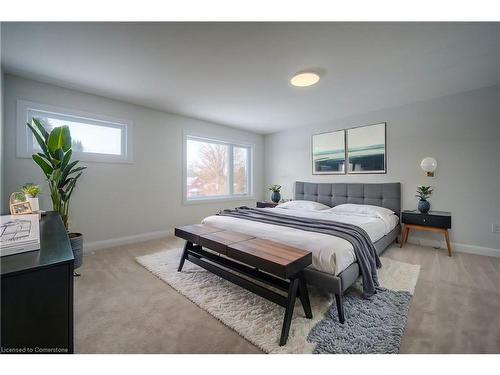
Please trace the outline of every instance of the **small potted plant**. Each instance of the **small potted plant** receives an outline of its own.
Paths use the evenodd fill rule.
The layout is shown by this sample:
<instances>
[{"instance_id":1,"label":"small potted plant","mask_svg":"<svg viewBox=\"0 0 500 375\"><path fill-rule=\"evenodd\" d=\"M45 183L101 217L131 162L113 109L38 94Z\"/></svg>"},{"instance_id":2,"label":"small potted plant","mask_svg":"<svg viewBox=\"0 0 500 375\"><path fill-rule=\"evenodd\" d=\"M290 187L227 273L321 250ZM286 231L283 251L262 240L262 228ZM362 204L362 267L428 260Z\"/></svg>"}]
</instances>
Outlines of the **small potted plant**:
<instances>
[{"instance_id":1,"label":"small potted plant","mask_svg":"<svg viewBox=\"0 0 500 375\"><path fill-rule=\"evenodd\" d=\"M417 187L417 192L416 197L420 198L419 199L418 206L418 210L422 213L427 213L430 209L430 204L428 200L428 199L431 195L433 191L433 190L430 186L426 186L422 185Z\"/></svg>"},{"instance_id":2,"label":"small potted plant","mask_svg":"<svg viewBox=\"0 0 500 375\"><path fill-rule=\"evenodd\" d=\"M39 199L38 197L41 191L39 185L36 185L32 183L26 183L22 188L23 193L25 194L26 200L30 203L32 211L35 212L39 211Z\"/></svg>"},{"instance_id":3,"label":"small potted plant","mask_svg":"<svg viewBox=\"0 0 500 375\"><path fill-rule=\"evenodd\" d=\"M272 193L271 195L271 199L274 203L278 203L281 199L280 190L281 190L281 186L279 185L273 185L269 187L269 189Z\"/></svg>"}]
</instances>

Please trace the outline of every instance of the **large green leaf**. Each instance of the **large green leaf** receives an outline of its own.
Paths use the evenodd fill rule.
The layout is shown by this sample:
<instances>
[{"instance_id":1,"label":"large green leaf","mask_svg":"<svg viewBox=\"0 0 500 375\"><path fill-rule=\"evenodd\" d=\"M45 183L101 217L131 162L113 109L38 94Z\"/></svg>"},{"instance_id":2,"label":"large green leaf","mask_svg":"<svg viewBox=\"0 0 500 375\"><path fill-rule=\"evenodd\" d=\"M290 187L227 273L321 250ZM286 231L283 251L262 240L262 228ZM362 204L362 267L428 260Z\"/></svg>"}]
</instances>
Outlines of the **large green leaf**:
<instances>
[{"instance_id":1,"label":"large green leaf","mask_svg":"<svg viewBox=\"0 0 500 375\"><path fill-rule=\"evenodd\" d=\"M64 152L68 151L71 147L71 137L68 125L67 127L65 124L64 126L56 127L52 130L48 138L47 144L48 146L49 152L55 156L58 149L62 149Z\"/></svg>"},{"instance_id":2,"label":"large green leaf","mask_svg":"<svg viewBox=\"0 0 500 375\"><path fill-rule=\"evenodd\" d=\"M43 159L38 155L32 155L33 160L40 166L47 178L52 174L53 170L53 168Z\"/></svg>"},{"instance_id":3,"label":"large green leaf","mask_svg":"<svg viewBox=\"0 0 500 375\"><path fill-rule=\"evenodd\" d=\"M33 117L33 122L40 133L43 137L45 141L46 142L47 142L49 135L42 123L38 119L34 118Z\"/></svg>"},{"instance_id":4,"label":"large green leaf","mask_svg":"<svg viewBox=\"0 0 500 375\"><path fill-rule=\"evenodd\" d=\"M72 150L70 149L65 153L63 158L62 161L61 165L61 169L65 169L66 165L67 166L70 159L72 155Z\"/></svg>"},{"instance_id":5,"label":"large green leaf","mask_svg":"<svg viewBox=\"0 0 500 375\"><path fill-rule=\"evenodd\" d=\"M45 139L43 137L38 130L33 127L30 123L27 123L27 125L31 130L32 131L34 136L42 150L45 154L48 154L48 151Z\"/></svg>"},{"instance_id":6,"label":"large green leaf","mask_svg":"<svg viewBox=\"0 0 500 375\"><path fill-rule=\"evenodd\" d=\"M76 183L78 179L82 174L84 172L80 172L76 177L69 179L71 180L66 189L66 191L64 195L64 199L62 200L66 201L70 199Z\"/></svg>"},{"instance_id":7,"label":"large green leaf","mask_svg":"<svg viewBox=\"0 0 500 375\"><path fill-rule=\"evenodd\" d=\"M67 174L70 175L77 172L81 171L87 168L86 166L82 167L79 167L72 170Z\"/></svg>"},{"instance_id":8,"label":"large green leaf","mask_svg":"<svg viewBox=\"0 0 500 375\"><path fill-rule=\"evenodd\" d=\"M61 169L61 177L58 183L58 187L61 188L68 183L67 178L68 174L70 173L72 168L78 163L78 161L74 161L70 163L63 169Z\"/></svg>"},{"instance_id":9,"label":"large green leaf","mask_svg":"<svg viewBox=\"0 0 500 375\"><path fill-rule=\"evenodd\" d=\"M54 163L57 165L61 164L62 161L64 157L64 151L60 148L56 150L54 154Z\"/></svg>"}]
</instances>

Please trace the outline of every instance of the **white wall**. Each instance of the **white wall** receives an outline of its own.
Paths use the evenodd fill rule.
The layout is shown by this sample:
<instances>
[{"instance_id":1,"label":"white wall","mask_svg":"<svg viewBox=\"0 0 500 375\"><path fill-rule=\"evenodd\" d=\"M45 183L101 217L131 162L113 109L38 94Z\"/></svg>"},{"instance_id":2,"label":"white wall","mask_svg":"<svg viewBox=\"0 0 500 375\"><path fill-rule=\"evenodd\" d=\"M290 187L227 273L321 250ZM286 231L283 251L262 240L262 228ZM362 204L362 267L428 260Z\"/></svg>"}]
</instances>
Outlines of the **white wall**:
<instances>
[{"instance_id":1,"label":"white wall","mask_svg":"<svg viewBox=\"0 0 500 375\"><path fill-rule=\"evenodd\" d=\"M266 136L266 184L284 184L283 197L293 197L293 181L336 182L402 182L402 208L414 209L417 203L414 194L416 186L420 184L430 184L436 189L431 199L431 209L452 211L452 226L451 237L458 250L489 254L494 253L494 249L500 250L500 234L491 232L491 223L500 223L500 85L391 109L367 113L316 126L309 126ZM387 121L388 174L384 175L313 176L311 169L311 135L319 132L376 123ZM439 163L435 178L426 177L418 165L425 156L434 156ZM431 240L442 240L438 235L427 234L414 237L427 244Z\"/></svg>"},{"instance_id":2,"label":"white wall","mask_svg":"<svg viewBox=\"0 0 500 375\"><path fill-rule=\"evenodd\" d=\"M72 199L71 216L72 230L83 232L89 248L117 243L111 239L121 239L146 233L161 234L177 225L198 222L204 217L220 209L246 204L254 204L254 201L234 201L219 203L182 204L182 149L183 131L201 134L216 138L233 140L254 144L254 177L255 197L261 200L263 191L264 138L260 135L126 103L62 88L6 74L4 98L5 121L5 188L4 197L27 182L41 183L44 191L41 201L42 209L51 209L47 185L40 170L31 159L15 158L16 100L20 99L87 112L132 120L134 124L133 144L134 164L82 163L88 167L78 184ZM4 203L4 212L8 209Z\"/></svg>"}]
</instances>

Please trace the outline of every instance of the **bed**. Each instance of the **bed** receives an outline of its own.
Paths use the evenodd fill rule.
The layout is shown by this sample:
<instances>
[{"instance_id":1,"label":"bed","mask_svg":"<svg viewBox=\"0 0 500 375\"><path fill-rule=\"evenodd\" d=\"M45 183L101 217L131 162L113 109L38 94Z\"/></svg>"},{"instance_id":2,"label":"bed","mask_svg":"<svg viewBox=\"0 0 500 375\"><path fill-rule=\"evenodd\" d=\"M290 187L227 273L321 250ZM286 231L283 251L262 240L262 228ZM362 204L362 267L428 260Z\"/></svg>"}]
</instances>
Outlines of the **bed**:
<instances>
[{"instance_id":1,"label":"bed","mask_svg":"<svg viewBox=\"0 0 500 375\"><path fill-rule=\"evenodd\" d=\"M308 232L269 224L249 222L245 220L215 215L205 218L202 222L226 229L244 233L306 249L313 252L313 264L305 269L305 277L308 284L319 287L335 294L340 321L345 322L342 296L345 291L360 275L360 268L350 244L341 238L324 234ZM383 221L356 215L343 215L338 213L331 215L324 212L302 212L298 210L286 210L278 208L265 208L261 210L279 210L280 214L315 219L322 219L330 217L334 220L349 223L363 228L369 235L379 255L391 244L396 240L400 230L399 219L400 209L400 183L321 183L295 182L294 200L318 202L329 207L333 207L347 203L359 205L367 205L381 207L391 210L395 214Z\"/></svg>"}]
</instances>

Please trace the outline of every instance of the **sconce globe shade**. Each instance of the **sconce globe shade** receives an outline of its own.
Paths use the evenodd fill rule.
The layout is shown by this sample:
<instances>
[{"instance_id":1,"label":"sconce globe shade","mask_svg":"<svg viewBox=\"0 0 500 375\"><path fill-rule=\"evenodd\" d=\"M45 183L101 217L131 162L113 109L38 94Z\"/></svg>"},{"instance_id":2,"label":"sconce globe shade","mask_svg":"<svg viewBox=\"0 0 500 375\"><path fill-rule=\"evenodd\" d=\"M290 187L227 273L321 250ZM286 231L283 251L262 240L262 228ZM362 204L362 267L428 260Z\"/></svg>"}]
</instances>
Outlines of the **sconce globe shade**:
<instances>
[{"instance_id":1,"label":"sconce globe shade","mask_svg":"<svg viewBox=\"0 0 500 375\"><path fill-rule=\"evenodd\" d=\"M427 157L422 160L420 165L422 169L426 172L430 172L431 173L435 171L437 167L437 160L431 157Z\"/></svg>"}]
</instances>

